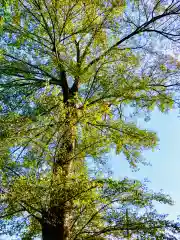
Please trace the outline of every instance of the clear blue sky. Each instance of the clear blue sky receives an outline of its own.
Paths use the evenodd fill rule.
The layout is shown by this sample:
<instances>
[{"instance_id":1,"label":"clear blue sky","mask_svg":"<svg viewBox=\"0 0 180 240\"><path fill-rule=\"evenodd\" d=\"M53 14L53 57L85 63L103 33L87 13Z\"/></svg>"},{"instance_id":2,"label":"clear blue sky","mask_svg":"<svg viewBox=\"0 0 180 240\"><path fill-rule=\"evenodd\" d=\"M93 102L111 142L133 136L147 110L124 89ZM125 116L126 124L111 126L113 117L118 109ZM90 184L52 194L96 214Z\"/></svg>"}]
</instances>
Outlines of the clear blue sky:
<instances>
[{"instance_id":1,"label":"clear blue sky","mask_svg":"<svg viewBox=\"0 0 180 240\"><path fill-rule=\"evenodd\" d=\"M180 215L180 118L177 116L180 115L178 111L173 110L167 114L162 114L157 110L153 112L150 122L144 123L141 121L138 123L143 127L156 131L160 140L159 145L157 150L153 152L151 151L145 151L143 155L147 160L151 162L152 166L140 166L140 171L136 172L132 172L128 165L128 164L122 156L111 155L111 166L114 171L115 178L126 176L142 180L147 177L151 182L148 186L155 191L159 191L161 189L172 197L175 202L175 206L160 205L158 204L157 208L160 212L169 214L169 218L175 220L177 215Z\"/></svg>"}]
</instances>

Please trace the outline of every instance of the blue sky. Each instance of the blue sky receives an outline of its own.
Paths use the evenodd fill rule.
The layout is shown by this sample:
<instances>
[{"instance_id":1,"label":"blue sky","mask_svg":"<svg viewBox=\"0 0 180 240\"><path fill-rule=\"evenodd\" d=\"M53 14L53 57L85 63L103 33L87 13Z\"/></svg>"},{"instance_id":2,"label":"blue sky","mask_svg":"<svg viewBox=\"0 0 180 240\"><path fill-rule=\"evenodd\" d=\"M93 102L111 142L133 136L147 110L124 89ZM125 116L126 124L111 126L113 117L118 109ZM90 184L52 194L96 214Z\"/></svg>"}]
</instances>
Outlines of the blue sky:
<instances>
[{"instance_id":1,"label":"blue sky","mask_svg":"<svg viewBox=\"0 0 180 240\"><path fill-rule=\"evenodd\" d=\"M111 159L111 166L114 171L115 178L126 176L142 180L147 177L151 182L147 185L155 191L159 191L161 189L172 197L175 202L175 206L160 205L159 203L156 208L162 213L169 213L169 218L175 220L177 215L180 215L180 118L177 116L180 116L179 112L177 110L173 110L166 114L162 114L157 110L153 112L150 122L144 123L140 120L139 122L140 126L145 127L151 130L156 131L160 140L158 148L154 152L150 151L147 151L143 154L146 159L151 162L152 166L140 166L140 170L137 172L132 172L127 163L123 157L112 154Z\"/></svg>"}]
</instances>

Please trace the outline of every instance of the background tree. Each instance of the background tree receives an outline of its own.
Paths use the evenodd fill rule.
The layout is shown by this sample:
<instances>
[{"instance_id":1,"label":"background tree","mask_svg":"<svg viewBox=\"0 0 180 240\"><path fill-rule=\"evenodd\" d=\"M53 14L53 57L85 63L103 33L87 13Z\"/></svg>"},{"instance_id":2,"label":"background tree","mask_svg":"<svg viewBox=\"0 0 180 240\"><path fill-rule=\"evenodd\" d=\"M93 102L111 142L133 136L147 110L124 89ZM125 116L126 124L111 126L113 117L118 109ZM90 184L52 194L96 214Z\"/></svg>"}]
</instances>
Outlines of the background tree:
<instances>
[{"instance_id":1,"label":"background tree","mask_svg":"<svg viewBox=\"0 0 180 240\"><path fill-rule=\"evenodd\" d=\"M142 150L154 148L157 143L157 138L155 133L140 128L136 125L135 117L143 111L146 120L151 112L156 106L163 112L173 107L174 103L178 103L177 94L179 74L179 64L178 59L170 57L170 53L164 54L162 44L165 50L167 45L173 42L173 47L178 47L179 37L179 23L180 5L179 1L154 1L150 3L146 1L102 1L78 0L72 1L22 0L1 1L2 6L1 19L1 64L0 68L1 108L0 122L1 184L2 217L10 216L13 221L15 216L19 219L21 213L26 218L31 233L35 234L42 230L43 239L77 239L75 232L72 228L74 219L78 211L76 205L77 200L73 194L82 190L81 184L86 178L86 186L91 185L86 159L90 158L98 162L102 160L104 155L115 147L117 154L121 152L125 155L131 167L136 168L138 163L144 161L141 155ZM98 200L100 190L95 186L93 197ZM98 223L98 236L106 233ZM93 235L87 232L88 236L95 237L97 232L92 223ZM129 234L135 230L128 227ZM123 229L119 229L118 234L123 234ZM98 208L98 204L93 207L95 212ZM128 213L133 221L133 213ZM79 199L80 204L87 200ZM137 223L142 219L135 219ZM139 231L139 227L134 228Z\"/></svg>"}]
</instances>

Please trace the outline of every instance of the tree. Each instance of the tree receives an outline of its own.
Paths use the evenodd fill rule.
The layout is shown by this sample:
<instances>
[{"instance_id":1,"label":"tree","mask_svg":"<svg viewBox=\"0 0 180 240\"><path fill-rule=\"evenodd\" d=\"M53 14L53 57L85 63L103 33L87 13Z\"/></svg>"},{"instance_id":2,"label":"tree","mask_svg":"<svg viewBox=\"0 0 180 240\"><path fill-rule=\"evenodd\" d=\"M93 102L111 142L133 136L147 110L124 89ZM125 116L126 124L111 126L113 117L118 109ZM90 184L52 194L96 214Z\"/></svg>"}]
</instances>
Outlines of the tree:
<instances>
[{"instance_id":1,"label":"tree","mask_svg":"<svg viewBox=\"0 0 180 240\"><path fill-rule=\"evenodd\" d=\"M180 229L180 224L167 220L167 215L162 215L157 213L153 206L153 201L160 202L166 204L173 204L172 200L161 192L155 193L148 191L146 185L138 181L126 179L119 181L115 181L111 179L99 179L88 181L86 174L84 177L73 179L69 186L70 191L60 189L56 183L56 193L57 199L53 195L53 200L64 202L73 199L74 206L72 211L71 232L70 239L82 240L83 239L94 239L98 240L109 239L131 239L135 237L137 239L177 239L175 234L179 233ZM31 239L41 234L41 226L42 220L40 211L44 211L47 205L47 181L41 182L42 189L40 193L40 184L35 188L33 179L32 186L25 181L18 183L18 195L16 188L14 192L11 189L11 194L8 199L9 203L7 208L4 211L4 217L5 221L2 221L1 228L2 232L10 234L18 233L21 239ZM48 233L46 228L42 233L43 239L47 239L58 238L57 232ZM51 215L50 225L58 224L60 220L57 216ZM44 212L44 218L48 219L47 213ZM17 204L19 199L21 209L17 208L19 204ZM27 214L18 214L23 211ZM12 215L16 216L12 218Z\"/></svg>"},{"instance_id":2,"label":"tree","mask_svg":"<svg viewBox=\"0 0 180 240\"><path fill-rule=\"evenodd\" d=\"M154 148L157 143L157 137L155 133L139 128L135 123L134 118L143 111L147 120L150 112L157 106L163 113L173 107L177 100L179 65L178 60L159 50L162 41L166 47L171 41L177 47L179 42L179 23L180 5L179 1L132 1L107 1L75 0L71 1L43 0L7 0L2 2L2 11L0 20L2 37L1 42L1 64L0 68L1 108L0 122L1 184L2 217L9 217L14 221L23 215L30 227L30 235L38 233L42 230L43 239L73 239L72 225L78 206L94 197L97 203L100 192L95 180L94 192L82 199L73 197L75 193L84 192L84 186L91 186L91 181L88 174L87 158L92 158L97 163L102 161L105 154L109 152L112 147L116 149L117 154L121 152L125 155L131 167L136 168L139 162L144 161L141 155L142 150ZM91 232L83 233L95 239L97 231L92 224L87 228L94 232L92 237ZM141 223L142 218L136 219L133 214L128 213L134 221ZM118 235L123 234L124 226L118 226ZM98 232L102 235L108 232L101 232L104 227L100 226ZM127 231L141 231L138 226ZM92 205L97 212L98 205ZM101 225L106 226L107 218ZM148 229L143 225L144 231Z\"/></svg>"}]
</instances>

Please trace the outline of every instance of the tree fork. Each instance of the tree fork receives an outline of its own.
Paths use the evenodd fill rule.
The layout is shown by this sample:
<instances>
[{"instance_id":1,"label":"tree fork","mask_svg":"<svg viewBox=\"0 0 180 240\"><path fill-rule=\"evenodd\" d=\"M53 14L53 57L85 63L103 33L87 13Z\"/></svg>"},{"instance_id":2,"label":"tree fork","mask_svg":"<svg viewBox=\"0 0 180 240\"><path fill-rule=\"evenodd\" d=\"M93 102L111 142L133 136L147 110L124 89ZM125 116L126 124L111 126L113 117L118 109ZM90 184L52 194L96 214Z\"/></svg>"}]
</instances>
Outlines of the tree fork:
<instances>
[{"instance_id":1,"label":"tree fork","mask_svg":"<svg viewBox=\"0 0 180 240\"><path fill-rule=\"evenodd\" d=\"M66 187L70 176L73 169L73 164L72 164L75 145L75 141L74 137L75 131L74 120L76 112L76 107L73 99L75 95L74 91L78 91L77 87L70 90L67 83L66 74L61 66L61 70L60 74L61 78L64 103L65 110L67 111L66 116L65 130L63 144L62 142L61 148L62 146L66 154L58 154L55 158L53 169L53 177L55 180L58 173L58 169L61 168L64 180L64 190L66 195ZM66 201L64 203L62 198L57 204L56 202L56 196L54 200L53 192L52 194L50 204L47 215L52 217L45 218L41 223L42 229L42 236L43 240L70 240L70 235L71 221L72 215L71 210L73 206L72 200ZM52 219L56 219L53 223ZM76 84L77 84L77 79L75 80ZM60 148L60 146L56 147Z\"/></svg>"}]
</instances>

